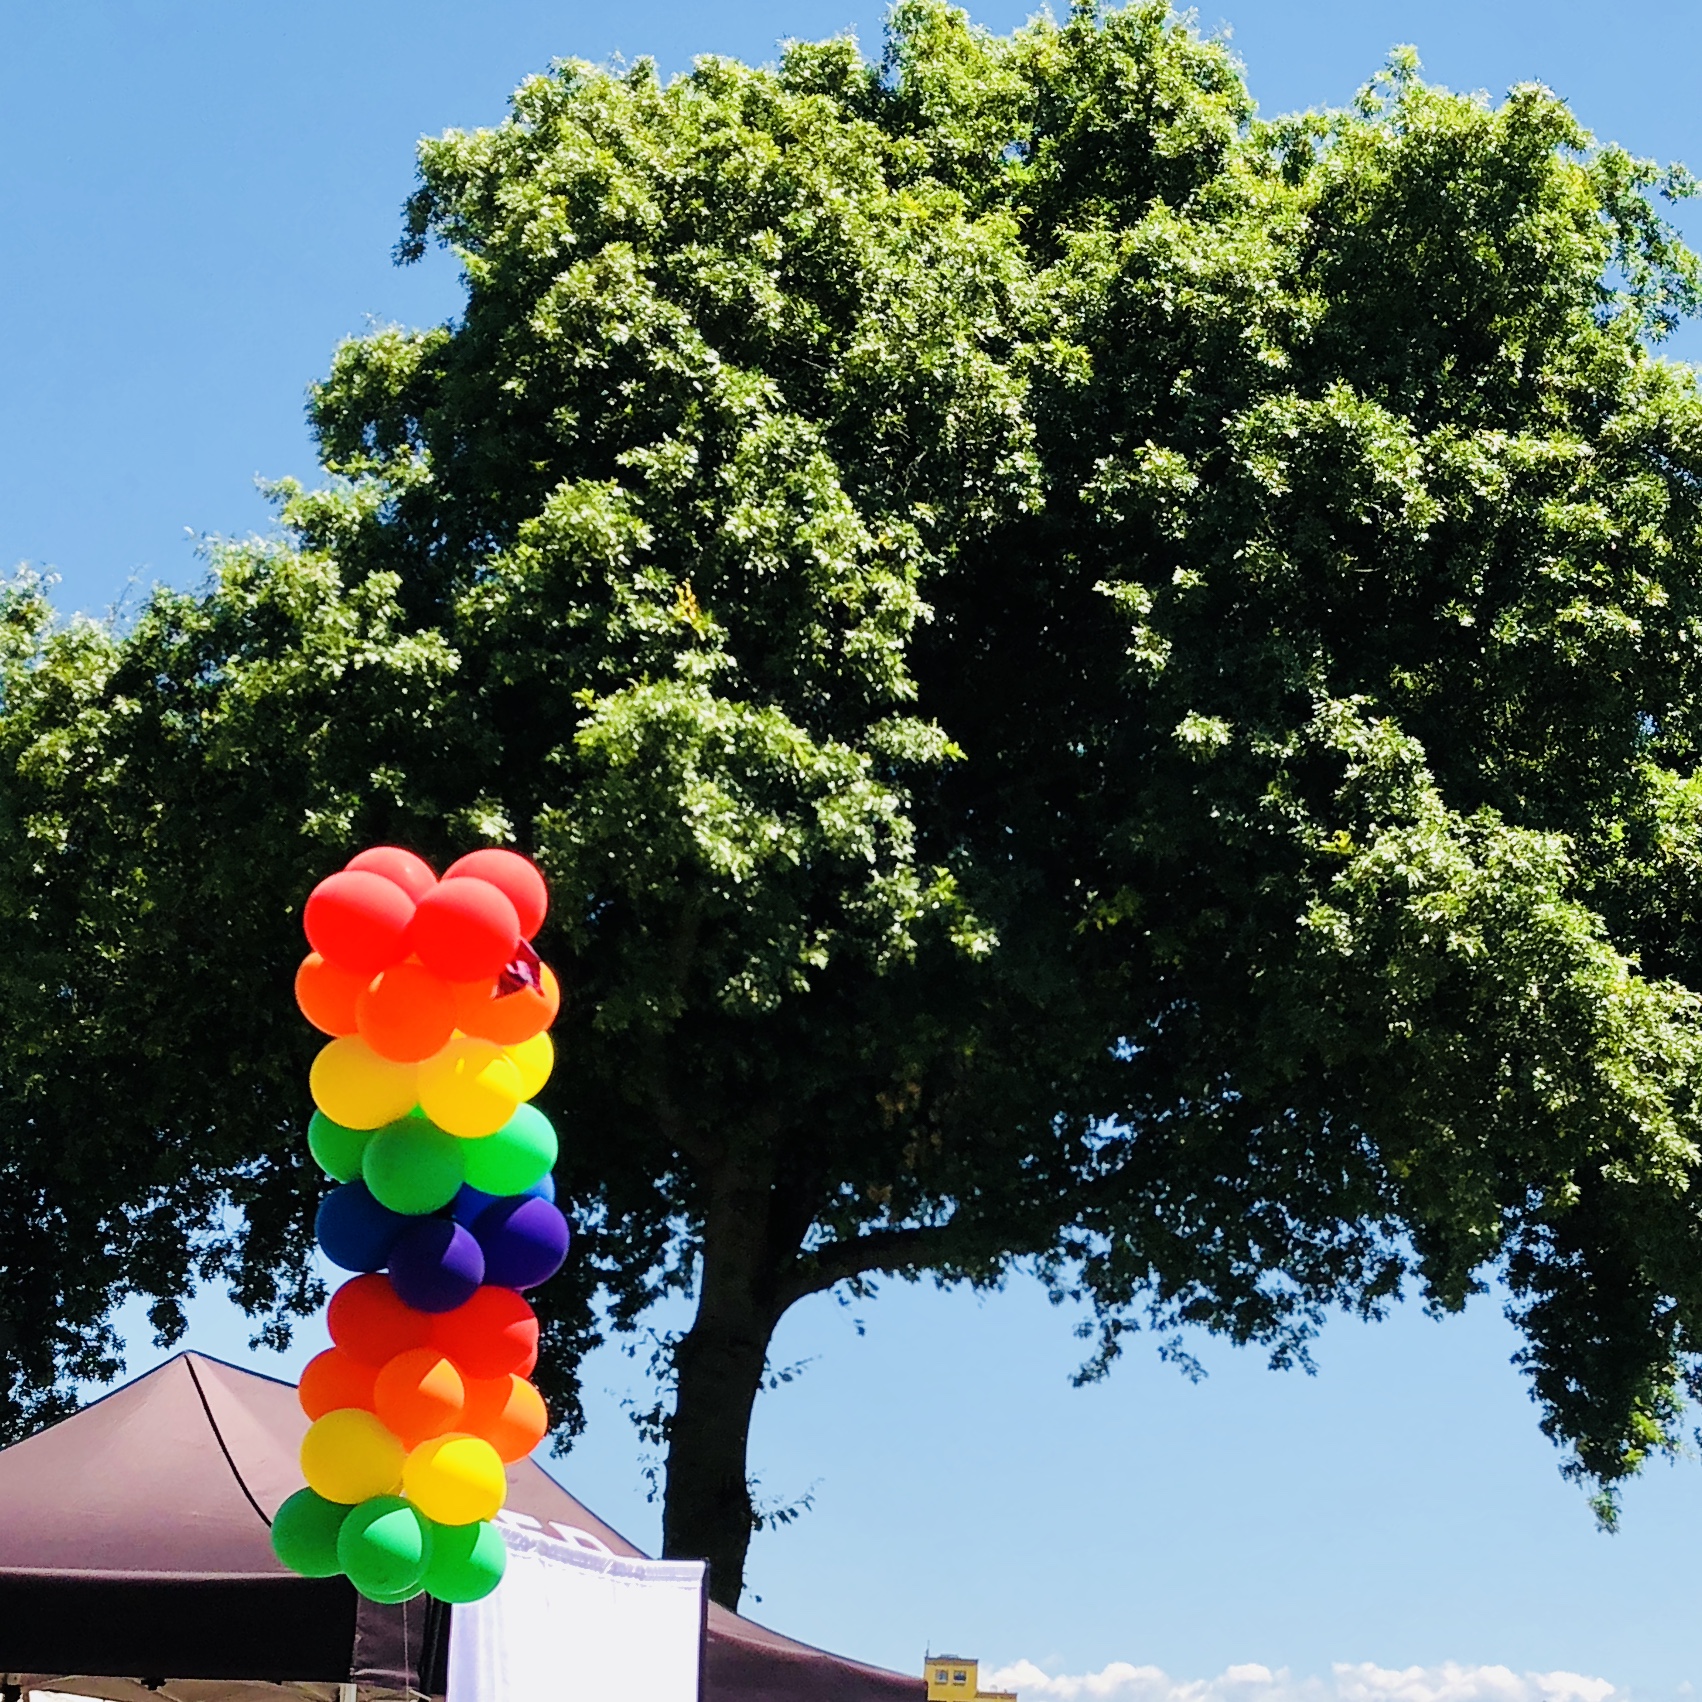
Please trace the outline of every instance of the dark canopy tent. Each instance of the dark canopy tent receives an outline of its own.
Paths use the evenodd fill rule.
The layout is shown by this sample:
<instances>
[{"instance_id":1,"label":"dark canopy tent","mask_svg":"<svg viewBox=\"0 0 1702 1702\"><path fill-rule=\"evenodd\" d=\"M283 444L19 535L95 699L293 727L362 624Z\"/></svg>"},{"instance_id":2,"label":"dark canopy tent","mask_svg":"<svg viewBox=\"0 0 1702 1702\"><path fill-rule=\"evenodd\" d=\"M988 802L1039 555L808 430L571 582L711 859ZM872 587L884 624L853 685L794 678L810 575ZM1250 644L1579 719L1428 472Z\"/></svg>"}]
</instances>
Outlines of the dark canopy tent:
<instances>
[{"instance_id":1,"label":"dark canopy tent","mask_svg":"<svg viewBox=\"0 0 1702 1702\"><path fill-rule=\"evenodd\" d=\"M306 1425L290 1385L187 1352L27 1441L0 1452L0 1673L9 1687L63 1690L128 1702L286 1702L289 1697L334 1702L342 1685L374 1700L443 1693L450 1613L424 1598L395 1607L367 1603L343 1579L307 1580L285 1571L271 1554L269 1516L301 1483L296 1453ZM712 1604L706 1625L704 1702L919 1702L923 1681L843 1659L787 1639ZM618 1555L639 1554L529 1460L509 1468L509 1510L539 1522L590 1533Z\"/></svg>"}]
</instances>

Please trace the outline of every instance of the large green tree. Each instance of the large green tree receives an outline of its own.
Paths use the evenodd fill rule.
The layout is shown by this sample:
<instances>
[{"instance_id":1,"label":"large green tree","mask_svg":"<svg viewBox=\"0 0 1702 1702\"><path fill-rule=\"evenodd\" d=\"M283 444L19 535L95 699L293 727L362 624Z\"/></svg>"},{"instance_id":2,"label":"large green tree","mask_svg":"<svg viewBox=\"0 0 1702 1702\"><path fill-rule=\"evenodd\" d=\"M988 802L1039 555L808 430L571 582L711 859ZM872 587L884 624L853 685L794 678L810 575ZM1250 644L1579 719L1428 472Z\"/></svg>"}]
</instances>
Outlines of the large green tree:
<instances>
[{"instance_id":1,"label":"large green tree","mask_svg":"<svg viewBox=\"0 0 1702 1702\"><path fill-rule=\"evenodd\" d=\"M441 857L483 840L536 850L556 894L546 940L568 989L553 1089L579 1252L550 1290L546 1382L571 1436L579 1355L671 1287L695 1296L695 1321L666 1354L666 1547L711 1558L716 1597L736 1603L753 1522L745 1439L775 1323L802 1297L890 1273L990 1284L1023 1260L1097 1311L1102 1369L1129 1328L1203 1326L1291 1360L1330 1306L1375 1314L1407 1285L1448 1310L1493 1278L1506 1285L1544 1425L1605 1496L1652 1451L1670 1450L1702 1347L1697 993L1702 986L1702 405L1691 373L1650 349L1697 300L1696 265L1653 209L1689 184L1595 143L1547 90L1521 86L1498 106L1427 87L1400 54L1350 112L1260 123L1234 61L1149 0L990 37L937 0L900 0L879 64L845 40L791 47L767 70L710 58L676 81L570 62L523 84L501 126L424 143L401 257L445 242L465 269L466 306L452 324L349 341L310 404L329 482L282 490L279 538L219 548L205 589L155 595L128 626L56 625L39 585L17 581L0 610L0 1412L13 1433L59 1410L70 1378L111 1373L113 1299L142 1292L169 1337L188 1281L222 1279L275 1331L322 1296L305 1259L317 1187L301 1139L310 1040L287 992L306 888L360 842L397 839Z\"/></svg>"}]
</instances>

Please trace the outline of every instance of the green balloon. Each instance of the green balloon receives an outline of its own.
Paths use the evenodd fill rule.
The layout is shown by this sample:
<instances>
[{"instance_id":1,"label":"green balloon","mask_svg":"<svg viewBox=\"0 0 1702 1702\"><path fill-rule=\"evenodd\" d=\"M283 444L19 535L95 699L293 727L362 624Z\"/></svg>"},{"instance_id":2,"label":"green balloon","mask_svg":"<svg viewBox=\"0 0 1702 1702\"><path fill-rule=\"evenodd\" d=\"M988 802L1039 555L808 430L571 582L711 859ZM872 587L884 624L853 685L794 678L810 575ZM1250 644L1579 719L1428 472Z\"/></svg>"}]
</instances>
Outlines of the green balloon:
<instances>
[{"instance_id":1,"label":"green balloon","mask_svg":"<svg viewBox=\"0 0 1702 1702\"><path fill-rule=\"evenodd\" d=\"M498 1197L523 1193L554 1168L558 1154L558 1137L546 1116L533 1104L523 1103L504 1126L488 1137L465 1141L465 1180L472 1188Z\"/></svg>"},{"instance_id":2,"label":"green balloon","mask_svg":"<svg viewBox=\"0 0 1702 1702\"><path fill-rule=\"evenodd\" d=\"M339 1182L348 1182L361 1175L364 1152L371 1139L371 1131L349 1129L332 1121L321 1112L315 1110L308 1127L308 1142L312 1156L325 1172Z\"/></svg>"},{"instance_id":3,"label":"green balloon","mask_svg":"<svg viewBox=\"0 0 1702 1702\"><path fill-rule=\"evenodd\" d=\"M450 1604L474 1602L489 1594L501 1580L506 1566L506 1546L498 1526L487 1521L461 1526L433 1524L431 1560L422 1578L422 1587L436 1599Z\"/></svg>"},{"instance_id":4,"label":"green balloon","mask_svg":"<svg viewBox=\"0 0 1702 1702\"><path fill-rule=\"evenodd\" d=\"M407 1501L395 1496L377 1496L360 1503L349 1512L336 1541L340 1565L360 1593L374 1600L402 1600L416 1593L431 1558L432 1533L430 1522Z\"/></svg>"},{"instance_id":5,"label":"green balloon","mask_svg":"<svg viewBox=\"0 0 1702 1702\"><path fill-rule=\"evenodd\" d=\"M344 1570L338 1551L339 1533L351 1509L345 1505L328 1501L306 1487L289 1497L277 1510L271 1528L272 1547L278 1559L290 1570L310 1578L337 1576Z\"/></svg>"},{"instance_id":6,"label":"green balloon","mask_svg":"<svg viewBox=\"0 0 1702 1702\"><path fill-rule=\"evenodd\" d=\"M413 1600L423 1593L419 1585L405 1587L397 1592L361 1592L368 1599L382 1604L391 1605Z\"/></svg>"},{"instance_id":7,"label":"green balloon","mask_svg":"<svg viewBox=\"0 0 1702 1702\"><path fill-rule=\"evenodd\" d=\"M423 1119L405 1118L381 1128L367 1144L360 1167L367 1186L378 1202L398 1213L421 1216L441 1209L456 1196L464 1179L463 1142Z\"/></svg>"}]
</instances>

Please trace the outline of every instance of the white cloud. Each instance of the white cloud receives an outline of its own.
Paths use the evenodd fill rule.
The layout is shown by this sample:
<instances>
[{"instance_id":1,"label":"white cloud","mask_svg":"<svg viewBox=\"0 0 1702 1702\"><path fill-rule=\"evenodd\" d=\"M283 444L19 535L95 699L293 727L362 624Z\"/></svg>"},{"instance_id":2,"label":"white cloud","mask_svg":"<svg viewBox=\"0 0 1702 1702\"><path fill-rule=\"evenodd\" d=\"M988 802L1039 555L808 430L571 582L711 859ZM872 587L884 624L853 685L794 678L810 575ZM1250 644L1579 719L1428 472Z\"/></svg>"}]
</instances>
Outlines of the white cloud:
<instances>
[{"instance_id":1,"label":"white cloud","mask_svg":"<svg viewBox=\"0 0 1702 1702\"><path fill-rule=\"evenodd\" d=\"M1371 1663L1336 1663L1328 1680L1253 1663L1234 1665L1212 1680L1176 1680L1157 1667L1114 1662L1095 1673L1050 1675L1030 1660L1021 1660L984 1675L985 1688L1017 1691L1021 1702L1616 1702L1626 1699L1609 1680L1564 1671L1517 1673L1504 1666L1467 1666L1452 1662L1433 1667L1383 1668Z\"/></svg>"}]
</instances>

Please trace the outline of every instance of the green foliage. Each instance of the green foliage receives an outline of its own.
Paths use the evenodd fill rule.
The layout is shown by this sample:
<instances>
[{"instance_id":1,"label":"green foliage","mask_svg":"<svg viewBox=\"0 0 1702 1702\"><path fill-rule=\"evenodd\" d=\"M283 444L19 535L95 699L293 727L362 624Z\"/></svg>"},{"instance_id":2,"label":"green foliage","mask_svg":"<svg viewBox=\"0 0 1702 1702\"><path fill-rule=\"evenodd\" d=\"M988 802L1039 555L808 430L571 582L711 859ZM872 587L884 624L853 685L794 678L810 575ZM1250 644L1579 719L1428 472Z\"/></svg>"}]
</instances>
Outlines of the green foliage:
<instances>
[{"instance_id":1,"label":"green foliage","mask_svg":"<svg viewBox=\"0 0 1702 1702\"><path fill-rule=\"evenodd\" d=\"M802 1295L883 1272L992 1283L1024 1258L1098 1311L1102 1370L1130 1327L1204 1325L1291 1361L1331 1305L1376 1315L1405 1284L1450 1310L1496 1273L1509 1285L1545 1427L1606 1490L1674 1438L1702 1357L1698 1140L1702 406L1691 374L1649 350L1698 300L1698 268L1653 206L1691 183L1595 143L1547 90L1520 86L1499 107L1425 85L1403 50L1349 111L1259 122L1232 59L1148 0L991 37L937 0L900 0L878 66L845 41L791 46L772 70L707 58L676 82L569 62L522 85L505 124L423 143L401 256L448 243L466 272L466 311L451 325L349 341L311 401L329 483L280 489L282 540L220 547L203 594L157 594L129 630L55 626L35 584L5 601L0 748L1 1308L11 1427L50 1412L66 1377L103 1371L108 1302L140 1290L168 1333L188 1274L224 1275L273 1329L321 1297L304 1264L315 1185L300 1134L309 1043L288 1002L297 909L311 881L356 842L395 838L441 856L483 839L536 849L556 891L547 950L564 972L561 1184L585 1230L549 1305L548 1387L572 1433L578 1355L668 1286L696 1288L699 1320L674 1354L668 1542L715 1554L718 1595L733 1600L751 1523L743 1428L774 1322Z\"/></svg>"}]
</instances>

